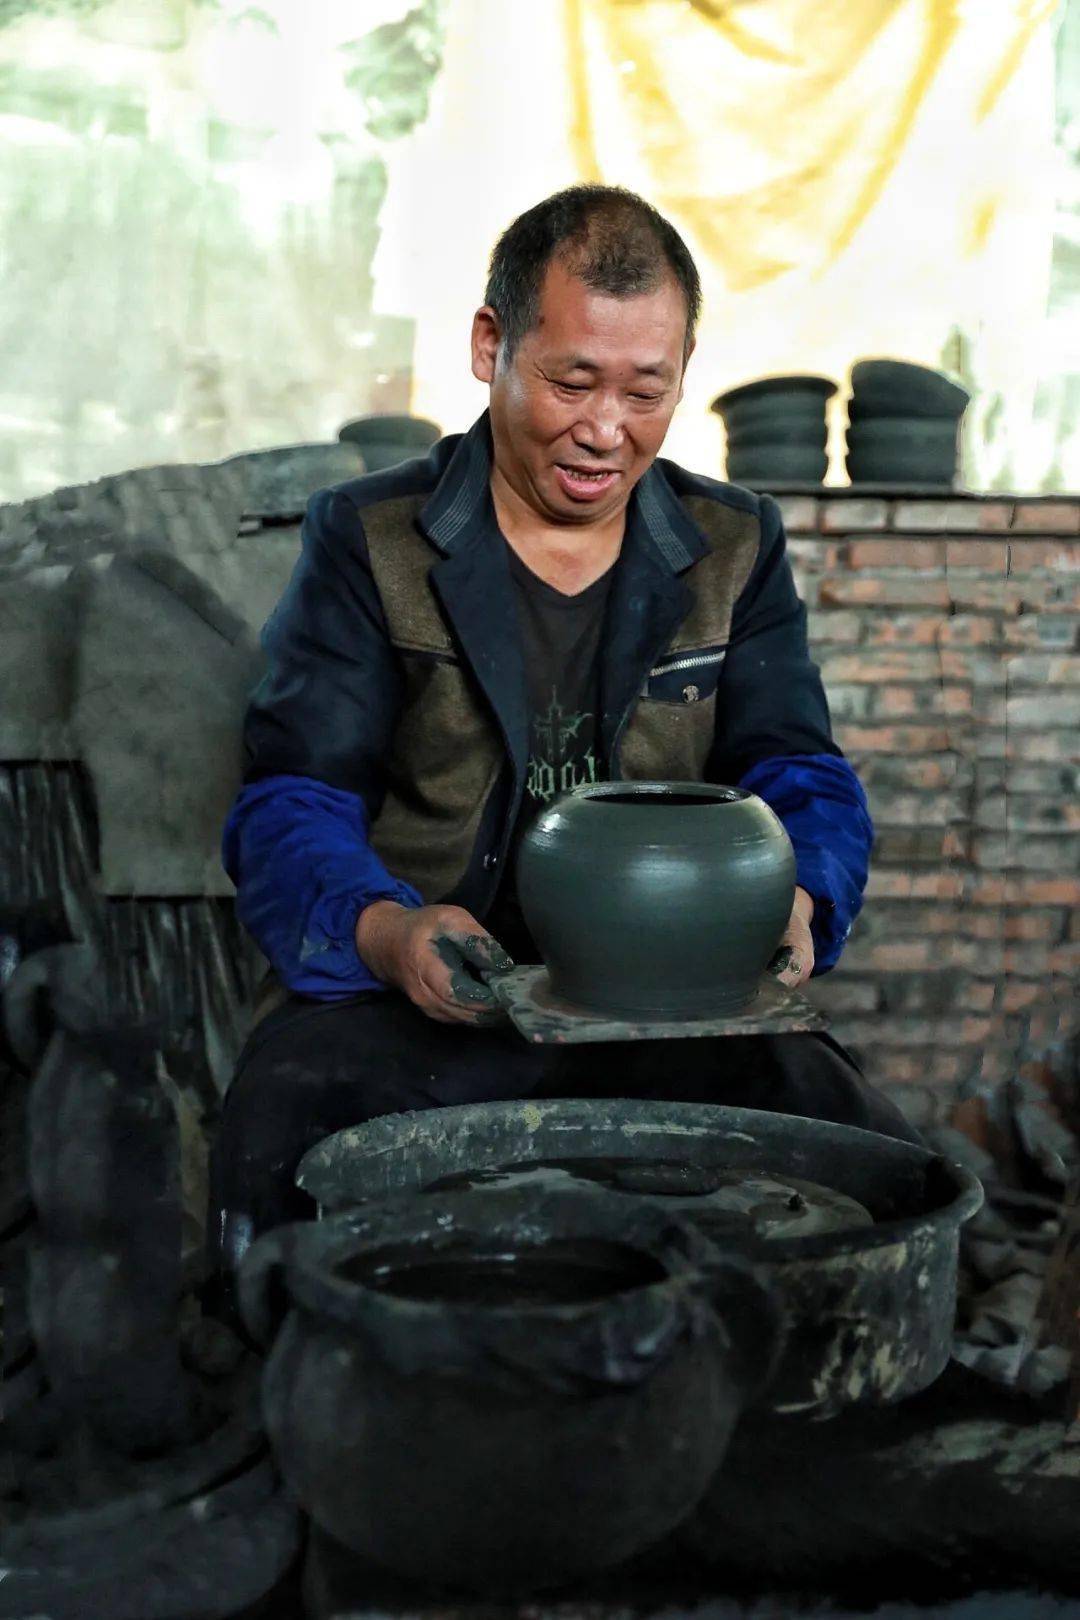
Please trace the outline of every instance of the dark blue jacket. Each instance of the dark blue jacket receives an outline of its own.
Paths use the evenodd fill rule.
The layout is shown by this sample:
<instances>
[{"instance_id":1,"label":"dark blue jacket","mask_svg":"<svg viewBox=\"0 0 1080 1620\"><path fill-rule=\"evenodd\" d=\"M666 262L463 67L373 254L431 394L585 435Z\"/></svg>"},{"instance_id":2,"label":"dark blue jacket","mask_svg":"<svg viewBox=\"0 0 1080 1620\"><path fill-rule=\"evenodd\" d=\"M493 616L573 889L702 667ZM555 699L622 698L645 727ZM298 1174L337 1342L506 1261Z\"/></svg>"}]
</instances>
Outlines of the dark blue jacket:
<instances>
[{"instance_id":1,"label":"dark blue jacket","mask_svg":"<svg viewBox=\"0 0 1080 1620\"><path fill-rule=\"evenodd\" d=\"M269 666L246 719L246 779L225 827L223 861L237 888L237 912L289 990L330 1000L378 985L357 957L353 934L360 909L380 897L420 906L421 892L380 860L369 839L386 793L387 764L404 700L403 650L391 641L364 523L412 499L418 530L431 549L430 583L455 648L497 721L505 748L504 768L484 810L466 872L445 898L484 918L494 899L520 798L529 718L509 574L490 496L490 435L485 415L467 435L441 440L428 457L321 492L309 502L295 574L263 633ZM639 483L631 500L602 649L600 737L603 774L619 774L619 737L639 698L671 699L690 677L663 650L695 598L683 577L708 549L685 504L707 499L748 516L761 526L757 552L732 610L728 639L691 672L695 690L716 696L715 734L705 779L736 783L759 794L778 813L795 845L799 883L815 898L816 973L834 966L861 901L873 833L862 788L833 741L819 675L807 652L804 611L795 591L776 502L658 461Z\"/></svg>"}]
</instances>

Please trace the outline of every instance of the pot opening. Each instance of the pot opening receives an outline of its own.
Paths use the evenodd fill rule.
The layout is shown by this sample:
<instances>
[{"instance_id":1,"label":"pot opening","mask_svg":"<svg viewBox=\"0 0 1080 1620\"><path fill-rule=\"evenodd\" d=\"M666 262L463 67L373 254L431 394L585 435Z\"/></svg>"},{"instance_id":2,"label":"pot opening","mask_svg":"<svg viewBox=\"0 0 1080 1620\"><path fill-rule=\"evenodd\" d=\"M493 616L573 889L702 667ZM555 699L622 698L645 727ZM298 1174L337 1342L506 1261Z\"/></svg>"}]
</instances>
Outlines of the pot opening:
<instances>
[{"instance_id":1,"label":"pot opening","mask_svg":"<svg viewBox=\"0 0 1080 1620\"><path fill-rule=\"evenodd\" d=\"M542 1308L595 1303L629 1290L665 1281L668 1272L658 1260L628 1245L580 1237L520 1247L470 1243L451 1246L434 1254L428 1247L407 1245L388 1246L348 1259L335 1269L341 1278L384 1294L423 1303L494 1308Z\"/></svg>"},{"instance_id":2,"label":"pot opening","mask_svg":"<svg viewBox=\"0 0 1080 1620\"><path fill-rule=\"evenodd\" d=\"M697 794L652 787L636 789L629 787L620 791L581 795L591 802L602 804L633 805L652 805L661 804L674 807L704 807L713 808L720 805L740 802L750 796L746 792L736 789L718 788L709 792Z\"/></svg>"}]
</instances>

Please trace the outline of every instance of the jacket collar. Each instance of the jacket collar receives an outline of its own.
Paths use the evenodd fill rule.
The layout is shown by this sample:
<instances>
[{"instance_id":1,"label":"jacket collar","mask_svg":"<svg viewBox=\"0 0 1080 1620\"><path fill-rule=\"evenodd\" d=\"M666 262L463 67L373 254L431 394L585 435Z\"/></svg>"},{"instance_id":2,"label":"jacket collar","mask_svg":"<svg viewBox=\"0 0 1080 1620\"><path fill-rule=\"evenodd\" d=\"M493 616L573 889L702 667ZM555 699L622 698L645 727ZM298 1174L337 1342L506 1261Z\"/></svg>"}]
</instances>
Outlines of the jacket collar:
<instances>
[{"instance_id":1,"label":"jacket collar","mask_svg":"<svg viewBox=\"0 0 1080 1620\"><path fill-rule=\"evenodd\" d=\"M488 525L492 445L489 414L486 410L469 431L460 437L441 478L418 516L421 529L445 557L484 533ZM636 484L627 515L627 536L632 548L643 547L671 574L681 574L709 551L706 539L678 499L660 463L656 461Z\"/></svg>"}]
</instances>

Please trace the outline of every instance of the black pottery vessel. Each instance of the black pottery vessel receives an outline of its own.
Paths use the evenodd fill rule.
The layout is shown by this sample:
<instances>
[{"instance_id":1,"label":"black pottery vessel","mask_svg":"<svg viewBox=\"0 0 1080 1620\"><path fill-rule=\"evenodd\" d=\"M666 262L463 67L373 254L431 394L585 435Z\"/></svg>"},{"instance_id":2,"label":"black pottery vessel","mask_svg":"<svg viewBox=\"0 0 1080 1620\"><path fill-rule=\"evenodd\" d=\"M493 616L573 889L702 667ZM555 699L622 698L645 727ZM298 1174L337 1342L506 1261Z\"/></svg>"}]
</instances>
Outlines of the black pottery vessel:
<instances>
[{"instance_id":1,"label":"black pottery vessel","mask_svg":"<svg viewBox=\"0 0 1080 1620\"><path fill-rule=\"evenodd\" d=\"M306 1510L329 1535L365 1558L421 1583L497 1595L551 1586L610 1567L661 1538L692 1510L722 1460L734 1421L774 1363L779 1330L770 1295L745 1261L727 1259L688 1226L648 1205L550 1194L463 1194L396 1200L318 1222L280 1228L257 1241L241 1268L241 1302L250 1331L271 1345L263 1387L265 1419L282 1472Z\"/></svg>"},{"instance_id":2,"label":"black pottery vessel","mask_svg":"<svg viewBox=\"0 0 1080 1620\"><path fill-rule=\"evenodd\" d=\"M723 418L727 437L727 476L730 481L754 485L773 482L821 483L827 470L825 406L838 389L836 383L825 377L794 375L759 379L723 393L714 400L710 409Z\"/></svg>"},{"instance_id":3,"label":"black pottery vessel","mask_svg":"<svg viewBox=\"0 0 1080 1620\"><path fill-rule=\"evenodd\" d=\"M853 366L846 462L851 483L904 484L951 488L956 480L960 423L970 397L963 387L936 370L911 363L884 359L860 361Z\"/></svg>"},{"instance_id":4,"label":"black pottery vessel","mask_svg":"<svg viewBox=\"0 0 1080 1620\"><path fill-rule=\"evenodd\" d=\"M352 420L342 425L338 432L339 441L355 445L362 454L367 471L379 471L405 460L425 455L441 436L441 430L437 424L426 419L403 414L376 414Z\"/></svg>"},{"instance_id":5,"label":"black pottery vessel","mask_svg":"<svg viewBox=\"0 0 1080 1620\"><path fill-rule=\"evenodd\" d=\"M771 809L758 797L739 789L699 783L611 782L579 788L540 813L526 832L517 862L518 891L526 920L550 974L552 994L579 1007L629 1017L697 1018L733 1011L748 1004L789 919L794 896L795 859L787 833Z\"/></svg>"}]
</instances>

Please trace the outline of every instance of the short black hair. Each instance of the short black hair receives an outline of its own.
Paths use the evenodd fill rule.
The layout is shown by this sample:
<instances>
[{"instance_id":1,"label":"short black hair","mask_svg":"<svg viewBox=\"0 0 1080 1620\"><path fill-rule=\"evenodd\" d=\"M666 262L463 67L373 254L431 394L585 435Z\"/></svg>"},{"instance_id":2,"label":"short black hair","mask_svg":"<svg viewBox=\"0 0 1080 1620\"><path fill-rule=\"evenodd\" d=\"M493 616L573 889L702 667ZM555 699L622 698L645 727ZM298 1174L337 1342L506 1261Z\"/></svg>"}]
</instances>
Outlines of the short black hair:
<instances>
[{"instance_id":1,"label":"short black hair","mask_svg":"<svg viewBox=\"0 0 1080 1620\"><path fill-rule=\"evenodd\" d=\"M644 199L625 188L599 185L579 185L559 191L516 218L498 240L491 257L484 301L495 310L500 322L504 358L511 358L521 338L537 324L541 286L549 264L557 257L590 288L619 298L653 292L670 275L685 295L687 311L684 363L690 352L701 306L700 278L692 256L676 229Z\"/></svg>"}]
</instances>

